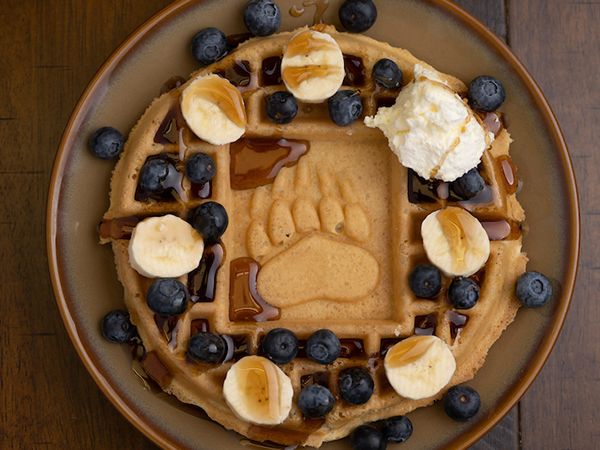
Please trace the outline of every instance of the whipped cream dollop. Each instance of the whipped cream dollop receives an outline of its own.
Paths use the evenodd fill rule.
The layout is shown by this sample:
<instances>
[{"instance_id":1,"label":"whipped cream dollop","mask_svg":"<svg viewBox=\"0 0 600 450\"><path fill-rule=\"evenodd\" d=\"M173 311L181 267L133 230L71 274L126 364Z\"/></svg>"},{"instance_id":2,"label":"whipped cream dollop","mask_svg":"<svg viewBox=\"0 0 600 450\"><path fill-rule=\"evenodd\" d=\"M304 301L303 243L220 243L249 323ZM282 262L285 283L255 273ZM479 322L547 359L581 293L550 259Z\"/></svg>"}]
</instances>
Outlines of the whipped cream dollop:
<instances>
[{"instance_id":1,"label":"whipped cream dollop","mask_svg":"<svg viewBox=\"0 0 600 450\"><path fill-rule=\"evenodd\" d=\"M477 166L485 149L489 146L493 139L493 135L486 132L466 103L443 80L435 71L416 65L414 71L414 80L402 89L393 106L379 108L375 116L365 118L364 122L368 127L380 129L388 139L391 150L397 155L402 165L412 169L424 179L438 179L449 182L453 181L471 169Z\"/></svg>"}]
</instances>

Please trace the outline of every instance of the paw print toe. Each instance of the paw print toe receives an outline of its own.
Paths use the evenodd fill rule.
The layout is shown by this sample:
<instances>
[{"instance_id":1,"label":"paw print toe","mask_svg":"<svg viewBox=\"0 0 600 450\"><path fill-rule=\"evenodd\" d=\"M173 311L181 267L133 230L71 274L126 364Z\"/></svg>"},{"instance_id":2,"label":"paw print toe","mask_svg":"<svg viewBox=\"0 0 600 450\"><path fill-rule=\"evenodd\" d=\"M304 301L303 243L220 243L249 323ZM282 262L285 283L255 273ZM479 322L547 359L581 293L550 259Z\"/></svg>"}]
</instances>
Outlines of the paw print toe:
<instances>
[{"instance_id":1,"label":"paw print toe","mask_svg":"<svg viewBox=\"0 0 600 450\"><path fill-rule=\"evenodd\" d=\"M270 211L268 232L271 242L275 245L281 245L291 238L295 231L294 223L291 211L285 201L278 199L274 201Z\"/></svg>"},{"instance_id":2,"label":"paw print toe","mask_svg":"<svg viewBox=\"0 0 600 450\"><path fill-rule=\"evenodd\" d=\"M251 222L247 231L247 245L250 256L255 259L258 260L267 255L271 248L271 244L268 236L261 222L255 220Z\"/></svg>"},{"instance_id":3,"label":"paw print toe","mask_svg":"<svg viewBox=\"0 0 600 450\"><path fill-rule=\"evenodd\" d=\"M344 210L345 220L345 233L351 238L362 242L368 239L370 232L370 224L367 216L363 208L362 208L357 204L350 204L345 206Z\"/></svg>"},{"instance_id":4,"label":"paw print toe","mask_svg":"<svg viewBox=\"0 0 600 450\"><path fill-rule=\"evenodd\" d=\"M300 196L293 204L292 211L294 221L297 231L301 233L306 233L317 230L320 228L319 216L315 208L310 200Z\"/></svg>"},{"instance_id":5,"label":"paw print toe","mask_svg":"<svg viewBox=\"0 0 600 450\"><path fill-rule=\"evenodd\" d=\"M264 215L270 205L271 200L268 193L265 189L259 188L253 194L250 201L250 216L254 219L259 220L263 220L265 219Z\"/></svg>"},{"instance_id":6,"label":"paw print toe","mask_svg":"<svg viewBox=\"0 0 600 450\"><path fill-rule=\"evenodd\" d=\"M319 204L319 215L321 222L321 230L334 234L338 234L344 230L344 216L342 206L336 198L329 196L324 196Z\"/></svg>"}]
</instances>

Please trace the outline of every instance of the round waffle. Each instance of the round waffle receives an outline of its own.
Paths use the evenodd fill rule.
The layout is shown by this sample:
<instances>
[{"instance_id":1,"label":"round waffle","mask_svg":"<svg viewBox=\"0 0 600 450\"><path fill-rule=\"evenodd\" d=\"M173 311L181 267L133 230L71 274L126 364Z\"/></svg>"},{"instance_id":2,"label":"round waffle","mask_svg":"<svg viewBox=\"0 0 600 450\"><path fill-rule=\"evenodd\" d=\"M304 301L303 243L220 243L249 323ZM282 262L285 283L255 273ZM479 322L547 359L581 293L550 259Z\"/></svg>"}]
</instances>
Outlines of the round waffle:
<instances>
[{"instance_id":1,"label":"round waffle","mask_svg":"<svg viewBox=\"0 0 600 450\"><path fill-rule=\"evenodd\" d=\"M290 32L245 42L223 59L191 75L190 80L155 99L132 130L111 181L110 205L101 227L101 242L112 242L118 276L124 287L126 304L145 347L144 369L165 391L204 409L213 420L254 440L317 446L348 434L360 424L402 414L433 402L443 394L417 401L399 397L387 381L382 360L388 347L412 334L435 334L449 345L456 360L457 369L447 388L471 379L484 362L488 350L514 318L519 305L513 293L516 280L525 269L526 257L521 251L521 227L525 215L516 198L517 177L509 155L510 135L493 117L483 118L497 134L493 145L484 153L479 170L488 185L482 193L468 202L453 198L447 184L427 182L400 165L382 134L358 121L347 127L338 127L330 120L326 104L300 104L299 115L288 125L273 124L265 114L265 95L284 89L278 69ZM231 222L219 245L208 246L198 269L180 279L189 288L192 301L183 314L166 319L156 316L146 304L146 291L152 280L140 276L129 264L128 246L131 228L142 218L171 214L187 219L190 211L209 199L223 204ZM292 411L283 425L260 426L241 421L226 404L221 388L230 365L247 354L260 354L260 340L269 330L279 327L290 329L303 341L317 329L329 328L342 340L342 356L326 367L309 360L302 354L281 368L290 377L295 392ZM420 224L429 213L449 205L464 207L483 223L491 239L491 254L485 266L473 277L481 286L479 303L469 311L455 311L444 293L451 280L444 277L442 292L435 301L416 298L408 286L408 276L415 265L427 261L420 234ZM186 127L179 108L180 93L192 80L210 73L220 74L238 86L244 98L248 122L242 142L218 147L201 141ZM394 59L410 83L415 63L436 71L406 51L361 35L339 33L332 27L318 26L318 30L330 34L342 49L347 70L343 88L360 90L365 115L373 115L379 106L392 104L398 92L377 88L371 74L373 65L381 58ZM151 199L138 189L137 177L147 158L165 157L182 173L167 196ZM375 382L374 394L365 405L351 405L340 399L337 381L340 370L357 366L369 369ZM207 330L225 336L230 349L223 364L192 363L185 355L191 334ZM304 420L295 403L302 387L311 383L326 384L338 401L324 420ZM210 185L194 186L183 174L185 159L200 151L214 158L217 172ZM248 169L248 151L271 169L274 164L267 151L277 152L277 170L269 177L257 177L261 165ZM456 92L465 92L465 85L455 77L434 72ZM256 272L266 268L257 287ZM319 265L325 257L334 264Z\"/></svg>"}]
</instances>

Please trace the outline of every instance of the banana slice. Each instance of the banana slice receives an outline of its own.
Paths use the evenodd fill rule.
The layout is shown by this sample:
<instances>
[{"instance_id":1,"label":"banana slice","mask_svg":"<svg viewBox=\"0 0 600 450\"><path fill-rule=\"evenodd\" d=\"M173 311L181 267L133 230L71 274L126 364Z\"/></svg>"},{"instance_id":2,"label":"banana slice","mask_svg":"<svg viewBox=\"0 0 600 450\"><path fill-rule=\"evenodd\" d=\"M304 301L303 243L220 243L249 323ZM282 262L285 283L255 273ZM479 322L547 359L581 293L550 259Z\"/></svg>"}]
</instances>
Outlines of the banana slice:
<instances>
[{"instance_id":1,"label":"banana slice","mask_svg":"<svg viewBox=\"0 0 600 450\"><path fill-rule=\"evenodd\" d=\"M464 209L457 207L449 207L433 212L426 217L421 226L421 233L425 250L430 261L449 277L474 275L487 261L490 253L490 243L488 235L479 221Z\"/></svg>"},{"instance_id":2,"label":"banana slice","mask_svg":"<svg viewBox=\"0 0 600 450\"><path fill-rule=\"evenodd\" d=\"M160 277L179 277L197 268L202 257L204 246L203 238L192 226L185 221L173 215L147 218L136 225L132 233L129 245L129 260L132 267L143 276L151 278Z\"/></svg>"},{"instance_id":3,"label":"banana slice","mask_svg":"<svg viewBox=\"0 0 600 450\"><path fill-rule=\"evenodd\" d=\"M291 379L278 367L274 363L263 357L257 356L246 356L231 366L224 381L223 390L225 399L230 408L243 420L251 423L263 425L274 425L282 423L288 416L292 406L293 390Z\"/></svg>"},{"instance_id":4,"label":"banana slice","mask_svg":"<svg viewBox=\"0 0 600 450\"><path fill-rule=\"evenodd\" d=\"M312 30L305 30L293 36L287 45L283 56L281 68L282 72L282 78L287 88L297 99L309 103L319 103L334 95L342 85L345 75L344 62L342 52L338 44L330 35Z\"/></svg>"},{"instance_id":5,"label":"banana slice","mask_svg":"<svg viewBox=\"0 0 600 450\"><path fill-rule=\"evenodd\" d=\"M384 365L387 378L396 392L403 397L416 400L430 397L436 394L448 384L456 369L455 359L447 344L437 336L411 336L390 348L385 356Z\"/></svg>"},{"instance_id":6,"label":"banana slice","mask_svg":"<svg viewBox=\"0 0 600 450\"><path fill-rule=\"evenodd\" d=\"M181 108L184 119L192 131L201 139L215 145L223 145L236 141L244 134L247 121L244 101L239 91L227 80L215 74L201 77L191 82L183 91L181 95Z\"/></svg>"}]
</instances>

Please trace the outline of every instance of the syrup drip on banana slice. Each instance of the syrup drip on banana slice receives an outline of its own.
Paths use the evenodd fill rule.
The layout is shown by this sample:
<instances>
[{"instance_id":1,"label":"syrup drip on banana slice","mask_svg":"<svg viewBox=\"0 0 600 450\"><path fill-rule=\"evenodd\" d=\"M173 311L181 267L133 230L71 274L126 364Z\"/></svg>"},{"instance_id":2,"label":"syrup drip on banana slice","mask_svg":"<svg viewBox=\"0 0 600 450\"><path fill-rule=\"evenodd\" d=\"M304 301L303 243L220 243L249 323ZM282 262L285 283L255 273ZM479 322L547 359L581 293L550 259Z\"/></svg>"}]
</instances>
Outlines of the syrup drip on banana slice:
<instances>
[{"instance_id":1,"label":"syrup drip on banana slice","mask_svg":"<svg viewBox=\"0 0 600 450\"><path fill-rule=\"evenodd\" d=\"M287 88L297 99L309 103L319 103L324 101L335 94L342 85L345 75L344 63L342 51L336 41L328 34L312 30L304 30L292 37L287 46L284 53L281 67L283 80Z\"/></svg>"},{"instance_id":2,"label":"syrup drip on banana slice","mask_svg":"<svg viewBox=\"0 0 600 450\"><path fill-rule=\"evenodd\" d=\"M282 423L288 416L292 406L293 390L290 378L276 365L264 357L256 356L246 356L231 366L227 374L223 387L223 392L227 403L234 412L243 420L251 423L263 425L274 425Z\"/></svg>"},{"instance_id":3,"label":"syrup drip on banana slice","mask_svg":"<svg viewBox=\"0 0 600 450\"><path fill-rule=\"evenodd\" d=\"M448 384L456 369L456 362L450 349L444 341L435 336L411 336L390 348L386 354L384 365L388 380L396 392L403 397L416 400L430 397L436 394Z\"/></svg>"},{"instance_id":4,"label":"syrup drip on banana slice","mask_svg":"<svg viewBox=\"0 0 600 450\"><path fill-rule=\"evenodd\" d=\"M425 250L430 261L449 277L462 276L471 276L484 266L490 255L490 243L489 238L483 226L477 219L464 209L457 207L449 207L429 214L422 223L421 233Z\"/></svg>"},{"instance_id":5,"label":"syrup drip on banana slice","mask_svg":"<svg viewBox=\"0 0 600 450\"><path fill-rule=\"evenodd\" d=\"M192 131L201 139L215 145L223 145L236 141L244 134L247 121L244 101L239 91L227 80L217 75L212 74L195 79L184 89L181 95L181 111L186 122Z\"/></svg>"}]
</instances>

